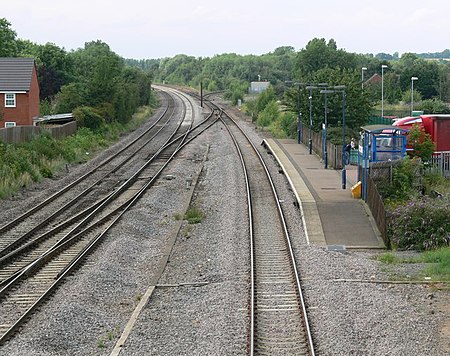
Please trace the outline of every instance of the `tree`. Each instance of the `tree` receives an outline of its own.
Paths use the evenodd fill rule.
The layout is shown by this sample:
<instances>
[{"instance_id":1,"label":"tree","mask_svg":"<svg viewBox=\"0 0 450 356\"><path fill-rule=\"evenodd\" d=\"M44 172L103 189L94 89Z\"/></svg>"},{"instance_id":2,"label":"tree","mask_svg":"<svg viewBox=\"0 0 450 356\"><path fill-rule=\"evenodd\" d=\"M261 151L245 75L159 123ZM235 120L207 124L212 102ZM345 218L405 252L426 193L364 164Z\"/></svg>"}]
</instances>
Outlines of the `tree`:
<instances>
[{"instance_id":1,"label":"tree","mask_svg":"<svg viewBox=\"0 0 450 356\"><path fill-rule=\"evenodd\" d=\"M16 32L10 28L11 24L4 18L0 18L0 57L16 57L18 53L16 38Z\"/></svg>"},{"instance_id":2,"label":"tree","mask_svg":"<svg viewBox=\"0 0 450 356\"><path fill-rule=\"evenodd\" d=\"M414 86L422 95L424 99L429 99L438 95L440 73L439 72L439 65L437 62L427 61L418 57L412 53L406 53L402 55L401 59L393 64L393 71L399 76L398 86L400 86L401 91L405 91L411 87L411 77L418 77L419 79L415 82Z\"/></svg>"},{"instance_id":3,"label":"tree","mask_svg":"<svg viewBox=\"0 0 450 356\"><path fill-rule=\"evenodd\" d=\"M111 51L108 45L101 41L93 41L85 44L84 49L80 49L74 52L70 53L70 58L73 62L75 81L83 83L85 98L85 105L95 106L105 102L110 102L115 93L118 79L124 66L123 61L118 55Z\"/></svg>"},{"instance_id":4,"label":"tree","mask_svg":"<svg viewBox=\"0 0 450 356\"><path fill-rule=\"evenodd\" d=\"M76 108L83 105L85 103L84 98L85 96L84 91L84 87L79 83L70 83L70 84L62 86L60 91L56 97L56 113L65 113L72 112Z\"/></svg>"},{"instance_id":5,"label":"tree","mask_svg":"<svg viewBox=\"0 0 450 356\"><path fill-rule=\"evenodd\" d=\"M360 70L342 70L339 68L332 68L326 67L304 77L306 83L328 83L330 86L345 85L346 101L346 126L358 130L361 126L365 124L372 108L372 104L366 91L361 91ZM283 102L290 112L297 113L302 112L302 121L309 126L309 90L303 87L296 87L287 91ZM338 91L327 96L328 101L327 110L328 108L327 121L329 126L342 127L342 93ZM313 128L319 131L324 119L324 97L319 88L313 90L312 95L312 114Z\"/></svg>"},{"instance_id":6,"label":"tree","mask_svg":"<svg viewBox=\"0 0 450 356\"><path fill-rule=\"evenodd\" d=\"M421 110L426 114L446 114L450 113L450 109L446 103L438 99L434 98L432 99L423 100L417 105L417 109Z\"/></svg>"},{"instance_id":7,"label":"tree","mask_svg":"<svg viewBox=\"0 0 450 356\"><path fill-rule=\"evenodd\" d=\"M402 100L404 103L408 103L411 102L411 89L408 89L408 90L404 92L402 96ZM422 96L420 92L418 90L414 89L413 94L414 103L418 103L419 102L422 100Z\"/></svg>"},{"instance_id":8,"label":"tree","mask_svg":"<svg viewBox=\"0 0 450 356\"><path fill-rule=\"evenodd\" d=\"M72 64L64 49L61 48L52 43L48 43L38 47L36 51L37 57L37 70L40 86L40 95L41 99L47 99L59 92L62 86L68 83L72 75Z\"/></svg>"},{"instance_id":9,"label":"tree","mask_svg":"<svg viewBox=\"0 0 450 356\"><path fill-rule=\"evenodd\" d=\"M273 122L278 119L279 113L279 109L277 104L275 100L273 100L268 103L267 104L263 110L258 114L257 125L261 127L266 127L270 125Z\"/></svg>"},{"instance_id":10,"label":"tree","mask_svg":"<svg viewBox=\"0 0 450 356\"><path fill-rule=\"evenodd\" d=\"M423 162L429 162L435 149L435 146L429 134L425 132L425 130L418 125L414 124L408 136L408 142L411 147L412 145L414 156L421 158Z\"/></svg>"},{"instance_id":11,"label":"tree","mask_svg":"<svg viewBox=\"0 0 450 356\"><path fill-rule=\"evenodd\" d=\"M295 76L301 79L308 75L317 71L328 67L331 68L352 69L357 66L358 59L356 55L347 52L341 49L338 51L336 42L331 38L327 44L324 38L314 38L298 53L295 64Z\"/></svg>"}]
</instances>

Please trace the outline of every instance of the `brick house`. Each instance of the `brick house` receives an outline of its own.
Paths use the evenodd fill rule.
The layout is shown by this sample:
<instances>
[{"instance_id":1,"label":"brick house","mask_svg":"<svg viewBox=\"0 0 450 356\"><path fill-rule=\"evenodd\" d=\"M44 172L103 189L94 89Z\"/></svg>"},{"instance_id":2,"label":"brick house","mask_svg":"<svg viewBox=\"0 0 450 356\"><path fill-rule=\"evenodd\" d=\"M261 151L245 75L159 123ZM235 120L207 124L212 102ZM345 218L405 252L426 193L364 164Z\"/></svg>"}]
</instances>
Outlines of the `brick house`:
<instances>
[{"instance_id":1,"label":"brick house","mask_svg":"<svg viewBox=\"0 0 450 356\"><path fill-rule=\"evenodd\" d=\"M39 86L34 58L0 58L0 128L16 126L33 125L33 119L39 118Z\"/></svg>"}]
</instances>

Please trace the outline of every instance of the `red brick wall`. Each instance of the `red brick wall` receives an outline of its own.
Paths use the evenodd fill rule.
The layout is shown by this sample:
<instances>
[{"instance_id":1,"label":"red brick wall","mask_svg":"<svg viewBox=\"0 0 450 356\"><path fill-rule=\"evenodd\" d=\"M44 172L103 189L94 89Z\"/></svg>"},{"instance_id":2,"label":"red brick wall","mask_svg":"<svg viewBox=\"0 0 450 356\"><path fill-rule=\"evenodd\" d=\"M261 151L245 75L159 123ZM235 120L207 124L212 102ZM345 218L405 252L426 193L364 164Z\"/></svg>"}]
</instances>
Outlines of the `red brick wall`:
<instances>
[{"instance_id":1,"label":"red brick wall","mask_svg":"<svg viewBox=\"0 0 450 356\"><path fill-rule=\"evenodd\" d=\"M40 102L39 97L40 92L39 91L39 87L36 69L34 65L33 69L31 85L29 95L29 117L31 120L31 125L32 123L32 119L35 118L39 117L40 114L39 107Z\"/></svg>"},{"instance_id":2,"label":"red brick wall","mask_svg":"<svg viewBox=\"0 0 450 356\"><path fill-rule=\"evenodd\" d=\"M29 125L33 125L33 118L39 117L39 88L35 66L33 69L30 92L24 93L16 93L16 107L14 108L4 107L5 101L5 94L0 94L0 108L2 116L0 123L0 127L5 127L5 122L10 121L15 121L17 126Z\"/></svg>"}]
</instances>

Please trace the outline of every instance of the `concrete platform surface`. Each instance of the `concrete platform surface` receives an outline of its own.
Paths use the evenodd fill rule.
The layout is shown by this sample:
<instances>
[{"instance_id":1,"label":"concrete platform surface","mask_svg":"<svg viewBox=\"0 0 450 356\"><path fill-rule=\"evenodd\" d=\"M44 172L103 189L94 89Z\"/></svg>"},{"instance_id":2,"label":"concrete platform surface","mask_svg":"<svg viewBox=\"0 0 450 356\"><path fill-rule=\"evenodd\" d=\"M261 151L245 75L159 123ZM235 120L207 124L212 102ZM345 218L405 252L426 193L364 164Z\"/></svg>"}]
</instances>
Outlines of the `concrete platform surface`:
<instances>
[{"instance_id":1,"label":"concrete platform surface","mask_svg":"<svg viewBox=\"0 0 450 356\"><path fill-rule=\"evenodd\" d=\"M342 245L348 248L384 248L384 244L370 212L360 199L353 199L351 195L351 188L357 180L355 167L347 166L347 180L346 189L342 189L342 172L331 169L325 169L322 161L316 154L309 154L308 148L292 139L266 139L262 142L272 153L282 168L295 194L301 210L303 223L309 243L319 245Z\"/></svg>"}]
</instances>

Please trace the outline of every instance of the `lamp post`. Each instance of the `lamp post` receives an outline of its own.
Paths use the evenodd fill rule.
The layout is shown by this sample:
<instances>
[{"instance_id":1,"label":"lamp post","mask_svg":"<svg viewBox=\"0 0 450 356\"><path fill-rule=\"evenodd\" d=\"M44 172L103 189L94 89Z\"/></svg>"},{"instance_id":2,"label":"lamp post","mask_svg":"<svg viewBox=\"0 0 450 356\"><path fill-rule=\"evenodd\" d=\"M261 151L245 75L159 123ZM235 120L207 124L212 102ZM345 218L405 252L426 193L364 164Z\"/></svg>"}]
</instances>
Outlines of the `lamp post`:
<instances>
[{"instance_id":1,"label":"lamp post","mask_svg":"<svg viewBox=\"0 0 450 356\"><path fill-rule=\"evenodd\" d=\"M309 98L308 96L309 102L309 142L308 140L309 153L311 156L312 152L312 123L313 125L312 118L312 90L318 88L315 86L310 85L306 87L309 91Z\"/></svg>"},{"instance_id":2,"label":"lamp post","mask_svg":"<svg viewBox=\"0 0 450 356\"><path fill-rule=\"evenodd\" d=\"M312 101L313 97L312 96L312 92L314 89L325 88L328 86L328 83L319 83L317 84L310 84L306 86L306 90L307 88L309 92L309 98L308 96L309 102L309 140L308 144L309 150L309 154L312 154L312 128L313 124L312 115Z\"/></svg>"},{"instance_id":3,"label":"lamp post","mask_svg":"<svg viewBox=\"0 0 450 356\"><path fill-rule=\"evenodd\" d=\"M415 76L411 77L411 116L413 116L414 104L414 81L419 79L417 78L419 77L413 77Z\"/></svg>"},{"instance_id":4,"label":"lamp post","mask_svg":"<svg viewBox=\"0 0 450 356\"><path fill-rule=\"evenodd\" d=\"M296 83L299 84L298 91L298 104L297 102L298 108L298 118L297 139L299 145L301 142L302 131L301 128L301 119L300 102L300 83Z\"/></svg>"},{"instance_id":5,"label":"lamp post","mask_svg":"<svg viewBox=\"0 0 450 356\"><path fill-rule=\"evenodd\" d=\"M345 135L346 137L346 121L345 123L346 115L346 94L345 90L341 90L342 96L342 146L342 189L346 190L346 155L345 157L346 140Z\"/></svg>"},{"instance_id":6,"label":"lamp post","mask_svg":"<svg viewBox=\"0 0 450 356\"><path fill-rule=\"evenodd\" d=\"M364 89L364 73L367 69L366 67L362 67L361 70L361 88Z\"/></svg>"},{"instance_id":7,"label":"lamp post","mask_svg":"<svg viewBox=\"0 0 450 356\"><path fill-rule=\"evenodd\" d=\"M298 110L297 121L297 143L299 144L301 143L302 131L301 117L300 104L300 94L301 86L306 84L290 81L289 81L284 82L290 86L298 86L297 106Z\"/></svg>"},{"instance_id":8,"label":"lamp post","mask_svg":"<svg viewBox=\"0 0 450 356\"><path fill-rule=\"evenodd\" d=\"M387 65L382 65L381 67L382 75L382 79L381 84L382 82L381 91L381 107L382 105L381 112L381 116L384 117L384 69L388 67Z\"/></svg>"},{"instance_id":9,"label":"lamp post","mask_svg":"<svg viewBox=\"0 0 450 356\"><path fill-rule=\"evenodd\" d=\"M327 169L328 167L328 162L327 141L327 127L328 121L327 123L328 99L327 94L335 93L334 92L334 90L325 89L320 91L321 94L324 94L325 102L324 120L323 129L324 134L323 137L323 150L324 168Z\"/></svg>"},{"instance_id":10,"label":"lamp post","mask_svg":"<svg viewBox=\"0 0 450 356\"><path fill-rule=\"evenodd\" d=\"M327 122L327 94L338 93L342 93L342 189L346 189L346 161L345 157L346 137L346 98L345 85L339 85L327 90L322 90L321 93L325 94L325 122ZM326 157L326 164L325 168L327 168L327 156ZM326 129L325 132L326 134Z\"/></svg>"}]
</instances>

